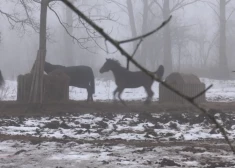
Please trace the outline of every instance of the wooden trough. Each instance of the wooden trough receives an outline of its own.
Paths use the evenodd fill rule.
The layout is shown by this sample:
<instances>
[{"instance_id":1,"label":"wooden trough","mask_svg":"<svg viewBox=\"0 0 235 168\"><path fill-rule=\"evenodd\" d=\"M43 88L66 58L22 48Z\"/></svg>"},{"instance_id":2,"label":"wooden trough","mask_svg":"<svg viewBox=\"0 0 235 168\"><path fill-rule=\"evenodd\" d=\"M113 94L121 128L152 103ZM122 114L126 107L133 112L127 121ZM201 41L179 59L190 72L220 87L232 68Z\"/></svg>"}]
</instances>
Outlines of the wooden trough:
<instances>
[{"instance_id":1,"label":"wooden trough","mask_svg":"<svg viewBox=\"0 0 235 168\"><path fill-rule=\"evenodd\" d=\"M188 74L176 73L177 72L170 74L165 80L165 82L177 90L186 95L192 97L203 91L205 88L205 84L200 81L198 77L192 74ZM173 92L168 89L161 84L159 86L159 102L164 103L168 102L173 103L188 103L187 101L177 95ZM205 102L205 94L203 94L195 100L195 102L200 103L201 103Z\"/></svg>"},{"instance_id":2,"label":"wooden trough","mask_svg":"<svg viewBox=\"0 0 235 168\"><path fill-rule=\"evenodd\" d=\"M64 73L59 70L54 70L56 71L53 71L47 75L44 75L44 82L43 91L44 101L47 102L66 101L70 100L69 99L69 77ZM19 75L17 80L18 84L17 89L17 101L22 102L28 102L30 93L32 78L32 74L27 74L25 75Z\"/></svg>"}]
</instances>

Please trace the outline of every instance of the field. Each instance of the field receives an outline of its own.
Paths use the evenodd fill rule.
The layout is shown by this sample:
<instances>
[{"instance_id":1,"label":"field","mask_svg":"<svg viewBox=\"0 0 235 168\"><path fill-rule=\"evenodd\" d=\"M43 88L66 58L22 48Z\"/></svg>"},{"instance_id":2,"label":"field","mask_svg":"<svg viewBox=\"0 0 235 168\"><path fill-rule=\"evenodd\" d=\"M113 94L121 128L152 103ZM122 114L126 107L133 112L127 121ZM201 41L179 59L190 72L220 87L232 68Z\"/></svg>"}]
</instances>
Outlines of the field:
<instances>
[{"instance_id":1,"label":"field","mask_svg":"<svg viewBox=\"0 0 235 168\"><path fill-rule=\"evenodd\" d=\"M95 103L86 103L85 100L87 95L85 90L70 87L70 96L71 102L56 104L44 104L40 111L35 111L24 104L16 103L12 101L16 99L16 81L7 81L5 86L1 91L0 96L3 101L0 104L0 141L0 167L8 168L17 167L27 168L36 167L72 168L83 167L95 168L96 167L139 167L143 168L152 167L203 167L207 168L222 167L235 167L234 156L229 147L225 142L220 132L210 120L190 105L183 105L161 104L157 103L158 97L158 84L154 82L153 89L155 93L154 98L154 102L148 106L143 105L143 101L146 95L143 88L135 89L126 89L122 96L129 106L126 107L119 103L112 103L112 92L116 85L111 81L96 80L96 93L94 97ZM225 128L231 141L234 142L235 136L235 81L221 81L205 79L200 79L208 85L213 84L215 85L206 93L207 103L202 104Z\"/></svg>"}]
</instances>

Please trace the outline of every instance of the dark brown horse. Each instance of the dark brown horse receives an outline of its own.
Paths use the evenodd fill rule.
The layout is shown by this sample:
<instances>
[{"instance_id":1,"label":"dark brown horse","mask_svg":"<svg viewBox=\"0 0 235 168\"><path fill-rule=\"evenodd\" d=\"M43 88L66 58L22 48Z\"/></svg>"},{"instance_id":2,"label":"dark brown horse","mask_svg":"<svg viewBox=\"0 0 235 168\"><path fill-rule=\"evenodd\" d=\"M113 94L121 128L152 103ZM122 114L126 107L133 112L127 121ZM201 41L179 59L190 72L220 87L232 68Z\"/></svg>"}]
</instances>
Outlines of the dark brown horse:
<instances>
[{"instance_id":1,"label":"dark brown horse","mask_svg":"<svg viewBox=\"0 0 235 168\"><path fill-rule=\"evenodd\" d=\"M47 62L45 62L44 67L44 71L47 73L49 73L53 71L54 70L58 69L62 71L70 77L69 87L70 86L74 86L79 88L83 88L87 89L88 97L87 96L87 101L91 100L92 101L93 101L93 97L92 96L95 92L95 81L93 72L91 68L87 66L75 66L67 67L60 65L53 65Z\"/></svg>"},{"instance_id":2,"label":"dark brown horse","mask_svg":"<svg viewBox=\"0 0 235 168\"><path fill-rule=\"evenodd\" d=\"M100 70L100 73L111 71L113 72L115 78L115 82L117 86L113 93L114 99L116 99L116 93L118 93L118 98L123 102L121 98L121 94L125 88L137 88L143 86L148 95L147 99L146 99L145 103L150 103L154 93L151 89L151 87L153 83L153 79L141 71L132 72L121 66L121 65L117 60L111 59L106 59L106 61ZM159 78L163 78L162 77L164 73L164 68L161 64L156 72L151 72Z\"/></svg>"}]
</instances>

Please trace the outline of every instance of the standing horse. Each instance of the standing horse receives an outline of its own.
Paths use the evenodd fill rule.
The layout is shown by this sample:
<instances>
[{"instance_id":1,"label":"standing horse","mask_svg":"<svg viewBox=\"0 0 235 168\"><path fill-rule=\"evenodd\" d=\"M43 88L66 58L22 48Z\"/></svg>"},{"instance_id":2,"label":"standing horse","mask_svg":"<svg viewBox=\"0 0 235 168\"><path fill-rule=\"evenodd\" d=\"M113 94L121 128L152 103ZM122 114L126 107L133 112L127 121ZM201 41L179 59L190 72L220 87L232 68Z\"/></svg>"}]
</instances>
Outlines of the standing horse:
<instances>
[{"instance_id":1,"label":"standing horse","mask_svg":"<svg viewBox=\"0 0 235 168\"><path fill-rule=\"evenodd\" d=\"M54 70L58 69L60 70L69 76L70 78L69 86L74 86L79 88L83 88L87 89L88 96L87 97L87 101L91 100L92 102L93 100L92 94L96 93L95 92L95 81L93 72L91 68L87 66L75 66L67 67L60 65L53 65L47 62L45 62L44 66L44 70L47 74L53 71Z\"/></svg>"},{"instance_id":2,"label":"standing horse","mask_svg":"<svg viewBox=\"0 0 235 168\"><path fill-rule=\"evenodd\" d=\"M100 73L111 71L113 72L115 78L115 82L117 86L113 93L114 99L116 99L116 93L118 93L118 98L123 102L121 98L121 94L125 88L137 88L143 86L148 96L145 102L146 103L150 103L154 93L151 89L151 87L153 83L153 79L141 71L132 72L121 66L121 65L117 60L111 59L106 59L106 61L100 70ZM164 73L164 68L161 64L156 72L151 72L157 77L161 79Z\"/></svg>"}]
</instances>

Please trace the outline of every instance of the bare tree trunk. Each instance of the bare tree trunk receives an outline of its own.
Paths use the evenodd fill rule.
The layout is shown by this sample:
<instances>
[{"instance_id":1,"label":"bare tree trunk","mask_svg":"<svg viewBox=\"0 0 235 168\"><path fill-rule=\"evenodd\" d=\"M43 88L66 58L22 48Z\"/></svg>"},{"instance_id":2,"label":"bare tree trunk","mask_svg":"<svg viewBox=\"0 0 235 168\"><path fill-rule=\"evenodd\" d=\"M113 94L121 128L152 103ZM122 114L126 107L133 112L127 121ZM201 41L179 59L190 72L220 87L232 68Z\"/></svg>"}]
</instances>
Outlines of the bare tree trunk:
<instances>
[{"instance_id":1,"label":"bare tree trunk","mask_svg":"<svg viewBox=\"0 0 235 168\"><path fill-rule=\"evenodd\" d=\"M47 14L47 8L49 1L50 0L42 0L41 3L40 22L40 29L39 48L35 62L33 67L31 71L33 78L31 86L30 94L29 103L32 103L37 104L37 103L41 104L43 101L43 79L44 69L44 65L46 54L46 32Z\"/></svg>"},{"instance_id":2,"label":"bare tree trunk","mask_svg":"<svg viewBox=\"0 0 235 168\"><path fill-rule=\"evenodd\" d=\"M168 76L173 70L172 60L171 49L172 48L171 45L171 37L170 24L166 24L163 30L163 39L164 47L163 51L164 59L164 65L166 72L165 70L165 75ZM170 13L169 0L164 0L163 9L163 19L166 20L170 15Z\"/></svg>"},{"instance_id":3,"label":"bare tree trunk","mask_svg":"<svg viewBox=\"0 0 235 168\"><path fill-rule=\"evenodd\" d=\"M64 56L66 60L67 65L71 65L70 66L74 64L75 60L74 61L73 50L73 44L72 40L67 33L67 32L63 32L65 33L64 36L65 52ZM70 8L66 6L66 22L68 26L67 25L67 29L70 34L72 34L73 30L73 21L72 12ZM73 1L75 0L70 0L71 3L75 2Z\"/></svg>"},{"instance_id":4,"label":"bare tree trunk","mask_svg":"<svg viewBox=\"0 0 235 168\"><path fill-rule=\"evenodd\" d=\"M137 32L136 27L134 14L132 1L130 0L128 0L126 1L127 5L128 13L130 25L131 29L132 37L137 37ZM137 43L137 41L133 41L133 51L135 50ZM139 58L139 52L137 52L136 54L137 56L135 57ZM127 68L129 68L129 62L127 59Z\"/></svg>"},{"instance_id":5,"label":"bare tree trunk","mask_svg":"<svg viewBox=\"0 0 235 168\"><path fill-rule=\"evenodd\" d=\"M220 0L220 30L219 49L219 62L220 72L219 77L222 78L229 78L228 65L226 51L226 8L226 1L224 0Z\"/></svg>"},{"instance_id":6,"label":"bare tree trunk","mask_svg":"<svg viewBox=\"0 0 235 168\"><path fill-rule=\"evenodd\" d=\"M136 28L135 19L134 15L132 2L131 0L127 0L127 5L129 20L131 29L132 37L137 37L137 32ZM134 50L137 44L137 41L134 41L133 44L133 50Z\"/></svg>"},{"instance_id":7,"label":"bare tree trunk","mask_svg":"<svg viewBox=\"0 0 235 168\"><path fill-rule=\"evenodd\" d=\"M148 20L148 1L144 0L143 3L144 4L143 9L143 17L142 30L142 34L146 33L148 30L148 24L147 26ZM145 67L146 67L147 59L148 59L147 40L143 41L142 44L140 57L139 61L140 59L140 64Z\"/></svg>"}]
</instances>

